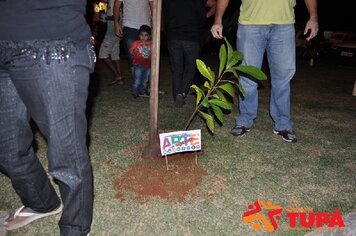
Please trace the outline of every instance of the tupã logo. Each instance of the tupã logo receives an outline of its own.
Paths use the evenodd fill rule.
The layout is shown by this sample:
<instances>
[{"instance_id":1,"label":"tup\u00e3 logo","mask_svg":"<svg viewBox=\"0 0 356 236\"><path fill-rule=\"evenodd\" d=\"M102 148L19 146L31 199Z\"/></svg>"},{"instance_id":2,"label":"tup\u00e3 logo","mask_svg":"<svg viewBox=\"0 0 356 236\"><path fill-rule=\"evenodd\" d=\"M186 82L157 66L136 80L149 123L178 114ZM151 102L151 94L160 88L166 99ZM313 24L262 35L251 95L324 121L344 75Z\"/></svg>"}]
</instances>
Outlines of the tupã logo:
<instances>
[{"instance_id":1,"label":"tup\u00e3 logo","mask_svg":"<svg viewBox=\"0 0 356 236\"><path fill-rule=\"evenodd\" d=\"M252 223L252 226L255 231L258 231L262 229L262 225L268 232L272 232L276 230L277 230L278 226L277 221L281 219L281 214L283 210L281 206L277 205L272 205L272 202L268 201L265 202L261 200L257 200L259 201L255 201L253 205L249 205L248 207L248 211L244 212L243 217L243 221L246 223ZM267 211L267 217L262 211L262 209L266 211Z\"/></svg>"},{"instance_id":2,"label":"tup\u00e3 logo","mask_svg":"<svg viewBox=\"0 0 356 236\"><path fill-rule=\"evenodd\" d=\"M248 206L248 211L243 213L243 222L250 224L252 224L252 228L256 231L260 231L264 228L268 232L275 232L278 228L278 220L281 220L282 216L286 219L289 224L288 230L341 230L345 229L345 224L342 216L339 209L335 209L331 214L327 212L315 212L310 208L283 208L279 205L273 205L271 201L267 201L257 200L252 204ZM283 210L286 212L282 215Z\"/></svg>"}]
</instances>

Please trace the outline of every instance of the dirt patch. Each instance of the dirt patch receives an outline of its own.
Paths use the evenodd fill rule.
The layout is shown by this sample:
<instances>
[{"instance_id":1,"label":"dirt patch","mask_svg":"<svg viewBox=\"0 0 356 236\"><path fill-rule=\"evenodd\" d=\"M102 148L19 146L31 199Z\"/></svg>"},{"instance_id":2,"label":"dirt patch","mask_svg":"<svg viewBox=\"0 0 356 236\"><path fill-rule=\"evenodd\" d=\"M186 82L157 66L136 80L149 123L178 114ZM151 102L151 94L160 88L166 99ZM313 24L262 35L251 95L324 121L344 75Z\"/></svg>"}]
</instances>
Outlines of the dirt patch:
<instances>
[{"instance_id":1,"label":"dirt patch","mask_svg":"<svg viewBox=\"0 0 356 236\"><path fill-rule=\"evenodd\" d=\"M146 202L153 198L158 197L166 200L170 202L183 202L189 196L194 196L196 193L196 189L201 183L203 178L207 173L203 166L199 164L199 157L197 165L196 162L195 153L184 153L168 157L168 164L169 170L167 170L166 162L165 158L154 160L138 160L121 176L116 178L113 183L115 188L117 191L116 198L122 201L128 198L141 203Z\"/></svg>"}]
</instances>

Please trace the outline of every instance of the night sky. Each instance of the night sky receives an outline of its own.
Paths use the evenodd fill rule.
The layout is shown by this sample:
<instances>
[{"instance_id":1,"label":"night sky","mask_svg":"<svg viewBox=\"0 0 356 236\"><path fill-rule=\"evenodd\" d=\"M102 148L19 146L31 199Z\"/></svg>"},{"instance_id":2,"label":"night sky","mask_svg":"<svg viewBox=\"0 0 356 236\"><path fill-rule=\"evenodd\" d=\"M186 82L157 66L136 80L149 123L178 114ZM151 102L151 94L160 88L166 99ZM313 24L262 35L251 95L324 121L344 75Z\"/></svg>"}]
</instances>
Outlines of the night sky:
<instances>
[{"instance_id":1,"label":"night sky","mask_svg":"<svg viewBox=\"0 0 356 236\"><path fill-rule=\"evenodd\" d=\"M321 30L346 31L356 31L356 14L355 7L351 6L351 5L354 0L318 0L318 8L319 26ZM295 9L296 15L297 24L304 24L308 18L307 10L303 0L297 0L297 5Z\"/></svg>"}]
</instances>

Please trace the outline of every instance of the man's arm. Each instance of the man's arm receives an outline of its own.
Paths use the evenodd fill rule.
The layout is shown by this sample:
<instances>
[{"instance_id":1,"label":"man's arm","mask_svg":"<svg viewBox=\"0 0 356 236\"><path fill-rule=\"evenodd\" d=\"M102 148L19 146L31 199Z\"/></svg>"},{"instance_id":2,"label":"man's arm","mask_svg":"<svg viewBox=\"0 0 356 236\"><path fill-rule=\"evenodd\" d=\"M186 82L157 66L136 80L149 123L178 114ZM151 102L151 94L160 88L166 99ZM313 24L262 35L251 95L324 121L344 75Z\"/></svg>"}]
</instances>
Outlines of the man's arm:
<instances>
[{"instance_id":1,"label":"man's arm","mask_svg":"<svg viewBox=\"0 0 356 236\"><path fill-rule=\"evenodd\" d=\"M207 7L209 7L209 11L206 14L206 18L208 18L213 15L215 14L216 8L216 0L208 0L206 4Z\"/></svg>"},{"instance_id":2,"label":"man's arm","mask_svg":"<svg viewBox=\"0 0 356 236\"><path fill-rule=\"evenodd\" d=\"M149 6L151 13L151 17L153 14L153 1L149 1Z\"/></svg>"},{"instance_id":3,"label":"man's arm","mask_svg":"<svg viewBox=\"0 0 356 236\"><path fill-rule=\"evenodd\" d=\"M114 6L113 9L113 18L114 22L115 32L117 36L122 37L123 33L121 25L119 24L120 16L120 11L122 4L123 3L119 0L115 0Z\"/></svg>"},{"instance_id":4,"label":"man's arm","mask_svg":"<svg viewBox=\"0 0 356 236\"><path fill-rule=\"evenodd\" d=\"M304 0L305 3L309 13L309 19L307 23L305 28L304 33L306 35L309 30L311 31L309 36L305 39L309 41L310 40L316 36L318 32L318 21L317 4L317 0Z\"/></svg>"},{"instance_id":5,"label":"man's arm","mask_svg":"<svg viewBox=\"0 0 356 236\"><path fill-rule=\"evenodd\" d=\"M217 3L216 11L215 16L215 20L214 24L211 29L211 30L213 37L221 39L223 37L222 33L223 31L222 18L229 2L229 0L218 0Z\"/></svg>"}]
</instances>

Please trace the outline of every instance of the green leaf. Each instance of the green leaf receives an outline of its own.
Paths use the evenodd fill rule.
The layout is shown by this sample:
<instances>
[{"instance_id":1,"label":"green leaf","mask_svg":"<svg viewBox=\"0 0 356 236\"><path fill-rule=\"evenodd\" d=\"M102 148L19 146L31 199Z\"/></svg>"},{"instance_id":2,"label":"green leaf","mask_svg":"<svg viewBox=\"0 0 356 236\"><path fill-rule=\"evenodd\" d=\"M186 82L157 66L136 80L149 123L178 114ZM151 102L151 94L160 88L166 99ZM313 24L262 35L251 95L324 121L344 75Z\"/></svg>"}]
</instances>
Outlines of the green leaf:
<instances>
[{"instance_id":1,"label":"green leaf","mask_svg":"<svg viewBox=\"0 0 356 236\"><path fill-rule=\"evenodd\" d=\"M210 96L217 99L220 99L218 95L217 94L213 94L213 95Z\"/></svg>"},{"instance_id":2,"label":"green leaf","mask_svg":"<svg viewBox=\"0 0 356 236\"><path fill-rule=\"evenodd\" d=\"M229 72L233 73L234 77L238 79L239 77L238 73L237 72L236 67L232 67L232 68L225 70L225 72Z\"/></svg>"},{"instance_id":3,"label":"green leaf","mask_svg":"<svg viewBox=\"0 0 356 236\"><path fill-rule=\"evenodd\" d=\"M267 76L266 75L263 71L258 68L254 66L246 65L240 65L242 66L233 67L240 71L249 75L256 79L261 80L267 80Z\"/></svg>"},{"instance_id":4,"label":"green leaf","mask_svg":"<svg viewBox=\"0 0 356 236\"><path fill-rule=\"evenodd\" d=\"M230 83L225 83L221 85L219 85L219 88L223 90L228 93L231 97L234 97L235 93L235 91L234 86Z\"/></svg>"},{"instance_id":5,"label":"green leaf","mask_svg":"<svg viewBox=\"0 0 356 236\"><path fill-rule=\"evenodd\" d=\"M224 118L223 113L220 107L213 105L211 106L215 115L218 120L222 123L224 122Z\"/></svg>"},{"instance_id":6,"label":"green leaf","mask_svg":"<svg viewBox=\"0 0 356 236\"><path fill-rule=\"evenodd\" d=\"M227 83L236 84L236 82L231 80L220 80L220 83Z\"/></svg>"},{"instance_id":7,"label":"green leaf","mask_svg":"<svg viewBox=\"0 0 356 236\"><path fill-rule=\"evenodd\" d=\"M210 90L211 89L211 85L210 85L209 81L205 81L204 86L205 87Z\"/></svg>"},{"instance_id":8,"label":"green leaf","mask_svg":"<svg viewBox=\"0 0 356 236\"><path fill-rule=\"evenodd\" d=\"M228 58L227 58L228 60L226 61L230 61L230 60L233 55L233 49L231 45L227 39L226 38L225 36L224 39L227 46Z\"/></svg>"},{"instance_id":9,"label":"green leaf","mask_svg":"<svg viewBox=\"0 0 356 236\"><path fill-rule=\"evenodd\" d=\"M223 101L227 101L224 95L221 91L217 90L216 93L218 99Z\"/></svg>"},{"instance_id":10,"label":"green leaf","mask_svg":"<svg viewBox=\"0 0 356 236\"><path fill-rule=\"evenodd\" d=\"M246 93L244 89L240 84L239 82L238 87L239 90L243 96L246 96Z\"/></svg>"},{"instance_id":11,"label":"green leaf","mask_svg":"<svg viewBox=\"0 0 356 236\"><path fill-rule=\"evenodd\" d=\"M203 90L198 87L199 86L193 85L190 87L193 88L196 92L197 96L196 101L196 105L197 107L202 98L204 94Z\"/></svg>"},{"instance_id":12,"label":"green leaf","mask_svg":"<svg viewBox=\"0 0 356 236\"><path fill-rule=\"evenodd\" d=\"M210 104L209 105L208 97L205 97L202 102L202 106L208 108L209 108Z\"/></svg>"},{"instance_id":13,"label":"green leaf","mask_svg":"<svg viewBox=\"0 0 356 236\"><path fill-rule=\"evenodd\" d=\"M212 105L216 105L227 110L231 110L233 107L231 103L229 102L216 99L212 99L208 101L210 102L209 103Z\"/></svg>"},{"instance_id":14,"label":"green leaf","mask_svg":"<svg viewBox=\"0 0 356 236\"><path fill-rule=\"evenodd\" d=\"M226 64L227 59L227 55L226 48L224 44L222 44L219 51L219 61L220 59L219 72L218 77L220 77L222 72L223 71Z\"/></svg>"},{"instance_id":15,"label":"green leaf","mask_svg":"<svg viewBox=\"0 0 356 236\"><path fill-rule=\"evenodd\" d=\"M200 73L206 78L210 81L210 84L213 84L215 79L215 77L214 73L210 68L206 66L204 62L199 59L196 60L197 67Z\"/></svg>"},{"instance_id":16,"label":"green leaf","mask_svg":"<svg viewBox=\"0 0 356 236\"><path fill-rule=\"evenodd\" d=\"M206 124L209 129L213 134L214 132L215 127L214 123L214 120L212 116L208 114L201 111L199 111L200 116L204 118L206 122Z\"/></svg>"},{"instance_id":17,"label":"green leaf","mask_svg":"<svg viewBox=\"0 0 356 236\"><path fill-rule=\"evenodd\" d=\"M240 63L243 59L243 54L241 52L237 51L233 51L232 56L227 63L226 68L228 69L236 65L240 60Z\"/></svg>"}]
</instances>

